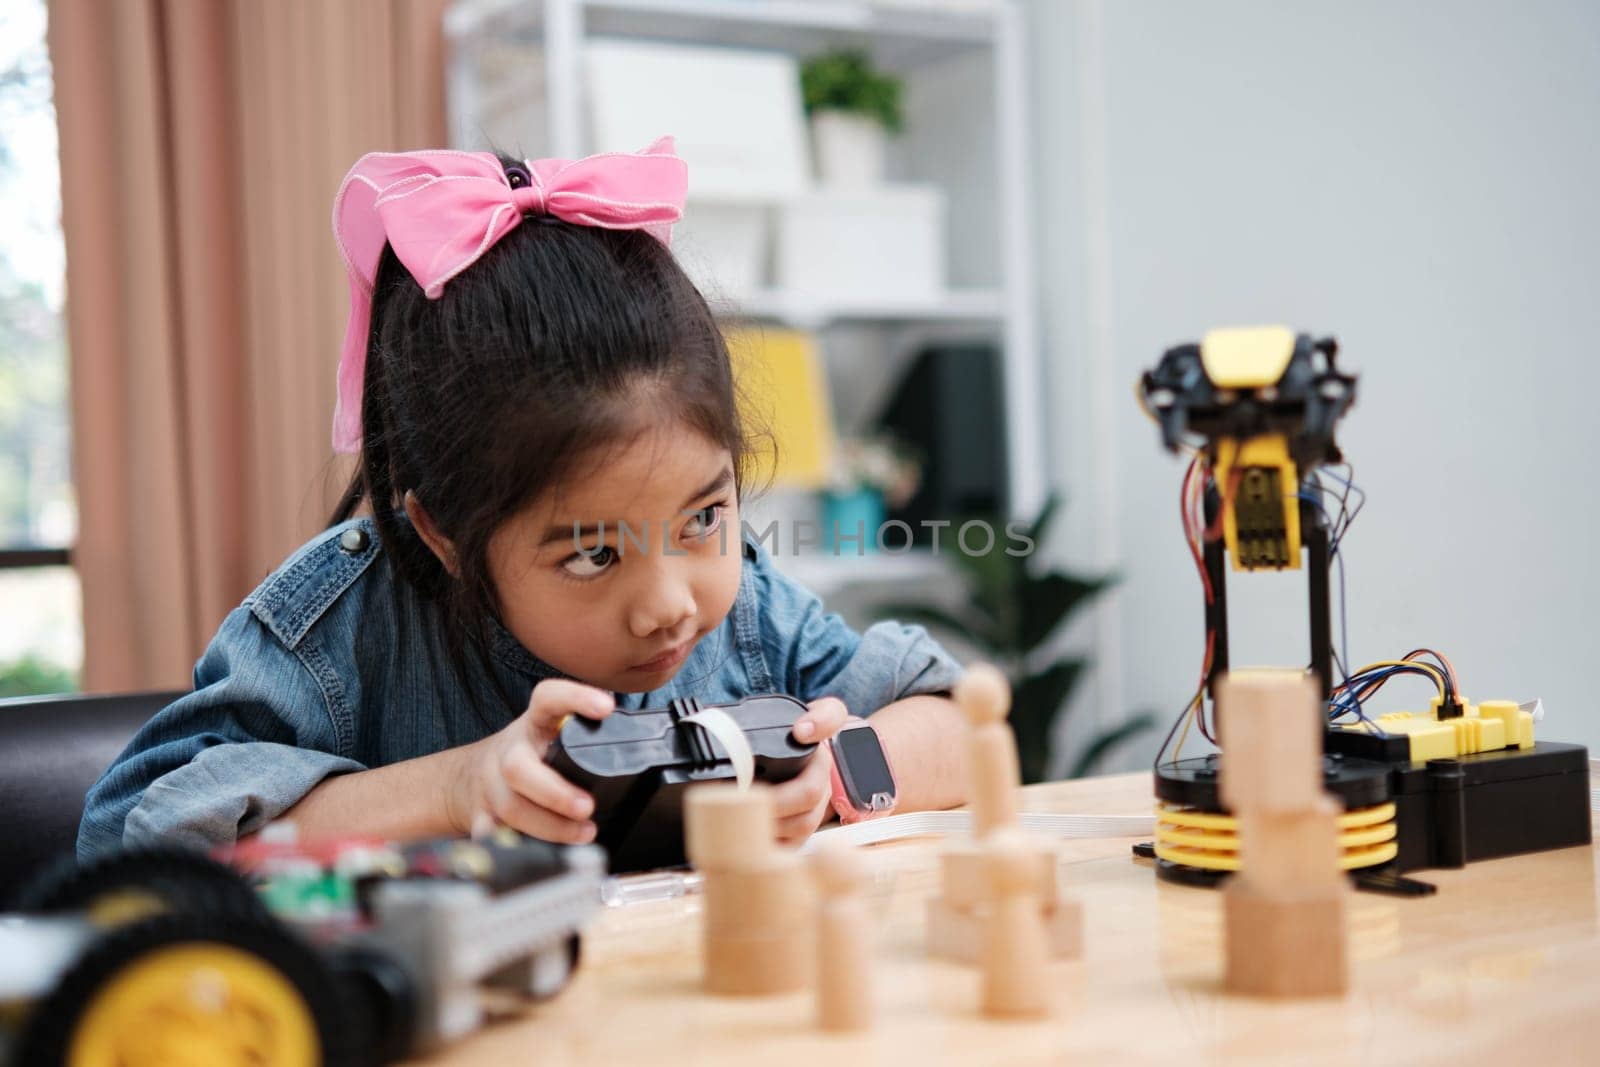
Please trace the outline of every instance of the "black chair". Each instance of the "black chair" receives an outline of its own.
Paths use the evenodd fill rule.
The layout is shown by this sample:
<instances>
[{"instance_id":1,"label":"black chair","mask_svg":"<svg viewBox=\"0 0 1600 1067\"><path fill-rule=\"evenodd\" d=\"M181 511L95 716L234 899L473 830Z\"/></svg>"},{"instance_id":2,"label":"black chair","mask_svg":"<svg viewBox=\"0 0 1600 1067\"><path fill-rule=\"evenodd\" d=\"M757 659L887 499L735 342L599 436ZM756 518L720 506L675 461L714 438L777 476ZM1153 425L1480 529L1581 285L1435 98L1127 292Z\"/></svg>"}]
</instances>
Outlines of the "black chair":
<instances>
[{"instance_id":1,"label":"black chair","mask_svg":"<svg viewBox=\"0 0 1600 1067\"><path fill-rule=\"evenodd\" d=\"M66 695L0 700L0 813L7 842L0 849L0 909L41 868L74 849L86 793L144 723L158 711L182 695L176 691L96 696Z\"/></svg>"}]
</instances>

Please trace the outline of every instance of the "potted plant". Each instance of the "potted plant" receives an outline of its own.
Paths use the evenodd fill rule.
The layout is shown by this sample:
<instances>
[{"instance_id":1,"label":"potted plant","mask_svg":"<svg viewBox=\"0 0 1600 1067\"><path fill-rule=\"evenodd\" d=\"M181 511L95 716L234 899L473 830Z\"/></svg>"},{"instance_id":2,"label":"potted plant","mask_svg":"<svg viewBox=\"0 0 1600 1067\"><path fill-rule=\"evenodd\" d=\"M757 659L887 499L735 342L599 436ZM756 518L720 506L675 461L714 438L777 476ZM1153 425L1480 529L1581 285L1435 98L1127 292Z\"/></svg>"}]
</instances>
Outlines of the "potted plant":
<instances>
[{"instance_id":1,"label":"potted plant","mask_svg":"<svg viewBox=\"0 0 1600 1067\"><path fill-rule=\"evenodd\" d=\"M881 183L885 174L886 136L901 131L903 124L902 98L903 84L899 77L874 69L868 56L859 50L824 53L805 62L801 69L803 103L810 122L819 179L825 183L860 187Z\"/></svg>"},{"instance_id":2,"label":"potted plant","mask_svg":"<svg viewBox=\"0 0 1600 1067\"><path fill-rule=\"evenodd\" d=\"M1111 584L1113 579L1103 576L1086 577L1051 569L1037 574L1028 555L1011 555L1005 549L1014 547L1002 536L984 554L950 553L966 580L967 604L953 611L928 603L885 603L878 611L885 617L926 624L934 632L946 632L966 642L1005 672L1014 688L1010 720L1016 737L1023 782L1044 781L1053 758L1052 743L1058 719L1087 663L1083 658L1052 653L1046 646L1067 620ZM1142 712L1090 739L1068 766L1068 777L1085 775L1111 750L1154 725L1155 717ZM1042 543L1058 501L1052 494L1025 532L1035 545ZM1003 516L967 516L985 520L997 531L1006 527Z\"/></svg>"},{"instance_id":3,"label":"potted plant","mask_svg":"<svg viewBox=\"0 0 1600 1067\"><path fill-rule=\"evenodd\" d=\"M920 465L906 449L888 436L845 438L835 450L828 483L823 492L822 525L824 546L837 554L834 534L853 539L860 532L859 551L868 552L876 550L878 534L888 509L902 507L916 491L920 478Z\"/></svg>"}]
</instances>

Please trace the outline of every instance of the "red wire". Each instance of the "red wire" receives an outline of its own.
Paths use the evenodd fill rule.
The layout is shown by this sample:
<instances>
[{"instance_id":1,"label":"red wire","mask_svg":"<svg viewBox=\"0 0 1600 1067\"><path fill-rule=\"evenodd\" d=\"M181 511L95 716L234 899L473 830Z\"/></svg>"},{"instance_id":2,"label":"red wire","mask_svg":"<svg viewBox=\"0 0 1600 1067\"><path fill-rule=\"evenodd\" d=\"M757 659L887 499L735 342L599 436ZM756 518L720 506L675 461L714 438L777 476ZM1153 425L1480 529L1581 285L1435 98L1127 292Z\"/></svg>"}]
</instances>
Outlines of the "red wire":
<instances>
[{"instance_id":1,"label":"red wire","mask_svg":"<svg viewBox=\"0 0 1600 1067\"><path fill-rule=\"evenodd\" d=\"M1432 655L1439 660L1449 677L1452 689L1459 695L1460 689L1458 677L1451 661L1441 653L1428 648L1417 648L1403 656L1403 660L1411 661L1422 655Z\"/></svg>"},{"instance_id":2,"label":"red wire","mask_svg":"<svg viewBox=\"0 0 1600 1067\"><path fill-rule=\"evenodd\" d=\"M1200 541L1195 529L1196 525L1191 494L1191 487L1201 463L1200 457L1196 456L1187 471L1180 492L1180 516L1184 526L1185 539L1200 576L1207 606L1214 604L1214 593L1199 545Z\"/></svg>"},{"instance_id":3,"label":"red wire","mask_svg":"<svg viewBox=\"0 0 1600 1067\"><path fill-rule=\"evenodd\" d=\"M1201 516L1196 513L1200 494L1195 492L1197 477L1203 469L1201 456L1197 455L1187 470L1180 489L1180 516L1183 523L1185 538L1201 580L1207 607L1213 605L1215 600L1214 591L1200 546ZM1214 653L1216 632L1208 626L1205 650L1196 699L1198 705L1196 721L1202 736L1215 745L1214 731L1207 722L1205 712L1205 687L1211 668Z\"/></svg>"},{"instance_id":4,"label":"red wire","mask_svg":"<svg viewBox=\"0 0 1600 1067\"><path fill-rule=\"evenodd\" d=\"M1230 474L1225 492L1215 520L1205 528L1202 536L1205 541L1213 541L1222 536L1226 512L1233 502L1236 496L1239 484L1242 478L1242 470L1236 468Z\"/></svg>"}]
</instances>

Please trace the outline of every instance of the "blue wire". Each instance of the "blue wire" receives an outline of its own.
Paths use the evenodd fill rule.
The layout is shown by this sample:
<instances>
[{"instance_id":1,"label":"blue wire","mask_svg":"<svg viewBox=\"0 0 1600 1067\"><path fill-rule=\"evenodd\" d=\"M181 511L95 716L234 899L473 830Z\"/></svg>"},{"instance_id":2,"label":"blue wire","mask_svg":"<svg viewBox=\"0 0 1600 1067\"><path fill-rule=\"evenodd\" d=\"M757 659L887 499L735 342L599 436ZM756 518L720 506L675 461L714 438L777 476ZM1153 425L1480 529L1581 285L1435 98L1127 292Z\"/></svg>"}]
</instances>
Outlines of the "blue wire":
<instances>
[{"instance_id":1,"label":"blue wire","mask_svg":"<svg viewBox=\"0 0 1600 1067\"><path fill-rule=\"evenodd\" d=\"M1358 497L1354 510L1347 510L1344 525L1330 546L1330 551L1335 551L1356 517L1365 505L1367 494L1349 479L1334 473L1330 467L1320 467L1311 473L1314 478L1326 475L1346 488L1347 493L1354 493ZM1321 492L1329 492L1322 488L1319 480L1317 489Z\"/></svg>"},{"instance_id":2,"label":"blue wire","mask_svg":"<svg viewBox=\"0 0 1600 1067\"><path fill-rule=\"evenodd\" d=\"M1356 675L1348 679L1345 684L1346 688L1330 700L1330 704L1339 708L1338 715L1354 711L1363 718L1367 718L1362 711L1359 697L1355 695L1357 690L1364 688L1375 682L1382 682L1397 674L1406 673L1416 673L1400 667L1391 667Z\"/></svg>"},{"instance_id":3,"label":"blue wire","mask_svg":"<svg viewBox=\"0 0 1600 1067\"><path fill-rule=\"evenodd\" d=\"M1345 567L1342 554L1337 551L1336 542L1330 546L1330 556L1338 566L1340 589L1340 616L1342 656L1341 661L1341 670L1344 674L1343 680L1347 687L1351 676L1347 674L1349 662ZM1312 503L1321 513L1325 521L1332 527L1332 520L1325 505L1319 497L1300 492L1299 499ZM1356 709L1357 715L1365 721L1366 717L1357 701Z\"/></svg>"},{"instance_id":4,"label":"blue wire","mask_svg":"<svg viewBox=\"0 0 1600 1067\"><path fill-rule=\"evenodd\" d=\"M1330 544L1330 556L1338 567L1340 590L1340 620L1342 655L1340 664L1343 693L1330 700L1330 707L1336 709L1329 719L1336 719L1353 711L1359 721L1366 723L1381 735L1385 732L1366 714L1360 698L1356 694L1362 686L1351 686L1352 677L1348 672L1349 658L1348 645L1347 596L1346 572L1342 553L1338 550L1342 536ZM1313 504L1332 528L1333 521L1324 502L1318 497L1299 492L1298 498ZM1402 673L1405 668L1390 668L1389 673ZM1328 492L1319 483L1317 487L1320 493Z\"/></svg>"},{"instance_id":5,"label":"blue wire","mask_svg":"<svg viewBox=\"0 0 1600 1067\"><path fill-rule=\"evenodd\" d=\"M1379 668L1357 674L1346 681L1346 688L1339 694L1330 699L1330 705L1339 709L1334 717L1354 710L1366 720L1366 716L1361 712L1359 698L1355 695L1356 691L1375 683L1381 684L1397 674L1410 674L1422 676L1437 681L1432 671L1402 665Z\"/></svg>"}]
</instances>

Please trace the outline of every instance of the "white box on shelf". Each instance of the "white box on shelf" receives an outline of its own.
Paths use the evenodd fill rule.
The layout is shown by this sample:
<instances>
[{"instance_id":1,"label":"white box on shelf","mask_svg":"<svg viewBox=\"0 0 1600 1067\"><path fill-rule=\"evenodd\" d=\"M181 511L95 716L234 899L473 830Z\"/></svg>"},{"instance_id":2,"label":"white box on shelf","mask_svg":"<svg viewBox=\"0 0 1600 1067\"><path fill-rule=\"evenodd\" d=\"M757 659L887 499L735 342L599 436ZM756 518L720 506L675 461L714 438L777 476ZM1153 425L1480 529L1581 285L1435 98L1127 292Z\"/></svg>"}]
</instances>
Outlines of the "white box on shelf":
<instances>
[{"instance_id":1,"label":"white box on shelf","mask_svg":"<svg viewBox=\"0 0 1600 1067\"><path fill-rule=\"evenodd\" d=\"M836 302L853 305L887 302L907 304L937 302L946 285L944 227L945 197L939 188L925 185L893 184L870 189L840 189L823 186L785 201L777 209L775 264L775 286L789 297L808 302Z\"/></svg>"},{"instance_id":2,"label":"white box on shelf","mask_svg":"<svg viewBox=\"0 0 1600 1067\"><path fill-rule=\"evenodd\" d=\"M673 249L686 273L709 300L742 301L765 286L769 248L770 208L760 204L689 200L682 221L674 228Z\"/></svg>"},{"instance_id":3,"label":"white box on shelf","mask_svg":"<svg viewBox=\"0 0 1600 1067\"><path fill-rule=\"evenodd\" d=\"M785 53L750 49L700 47L612 38L592 38L585 47L593 150L633 151L668 133L676 137L678 154L689 164L689 196L748 202L768 202L801 192L809 182L810 164L796 57Z\"/></svg>"}]
</instances>

